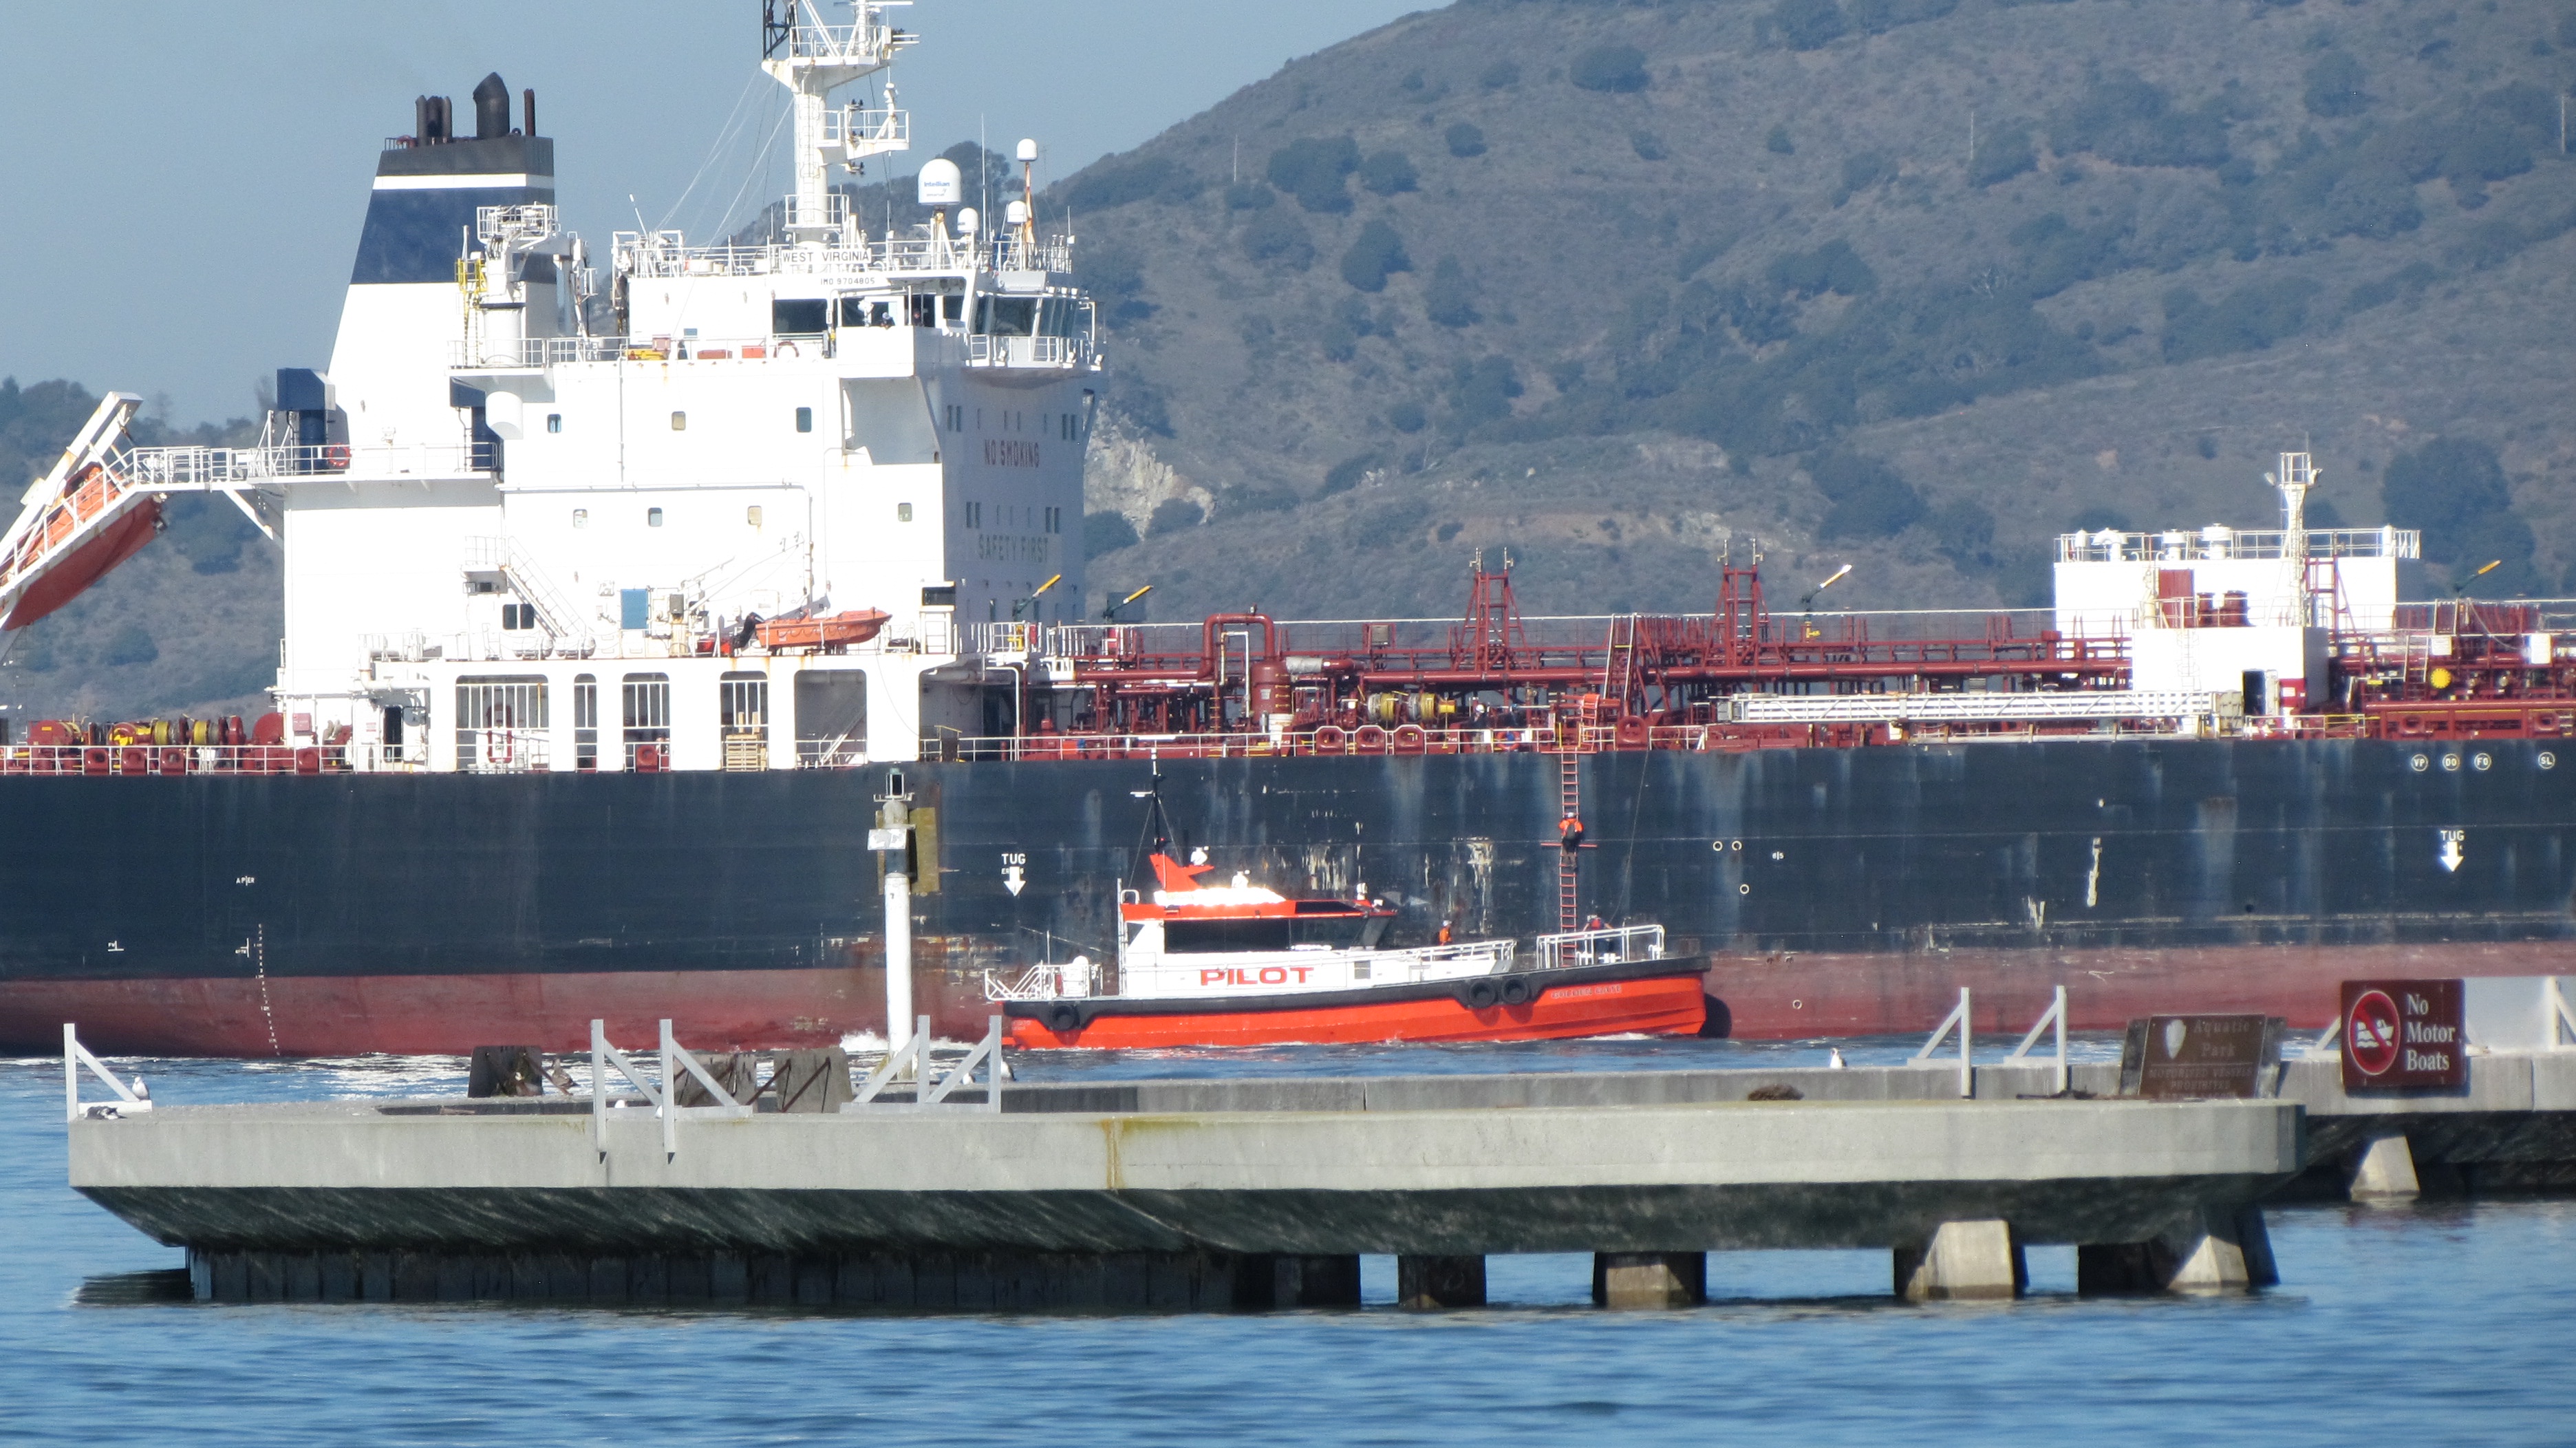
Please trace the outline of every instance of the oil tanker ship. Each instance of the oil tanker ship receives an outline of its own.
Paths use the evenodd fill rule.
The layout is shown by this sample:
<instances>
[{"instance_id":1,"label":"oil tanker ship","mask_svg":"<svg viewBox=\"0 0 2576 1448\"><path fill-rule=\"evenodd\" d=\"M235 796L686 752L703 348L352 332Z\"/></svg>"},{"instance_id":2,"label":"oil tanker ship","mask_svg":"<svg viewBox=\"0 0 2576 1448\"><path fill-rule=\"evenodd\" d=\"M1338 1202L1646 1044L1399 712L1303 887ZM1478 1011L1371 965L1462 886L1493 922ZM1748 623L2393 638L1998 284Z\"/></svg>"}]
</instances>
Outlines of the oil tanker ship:
<instances>
[{"instance_id":1,"label":"oil tanker ship","mask_svg":"<svg viewBox=\"0 0 2576 1448\"><path fill-rule=\"evenodd\" d=\"M329 367L283 370L265 440L243 449L130 447L131 395L112 395L0 538L0 624L17 629L63 604L149 541L167 495L222 492L282 545L286 620L273 711L251 720L40 721L0 747L0 816L23 847L0 877L0 1047L49 1051L68 1020L102 1051L243 1055L458 1051L487 1042L580 1046L594 1016L630 1037L668 1016L693 1045L812 1045L883 1027L878 801L908 798L921 999L949 1032L980 1035L986 975L1084 955L1113 986L1139 797L1159 790L1188 850L1283 894L1383 901L1389 947L1655 921L1679 955L1706 955L1709 1030L1770 1037L1923 1030L1971 985L1979 1030L2026 1024L2064 984L2076 1028L2107 1028L2149 1008L2255 1009L2323 1026L2345 976L2559 973L2574 961L2576 664L2542 605L2422 601L2414 534L2305 527L2308 455L2281 458L2281 529L2067 534L2047 616L1774 614L1751 546L1714 568L1704 615L1524 618L1504 559L1467 569L1461 619L1297 622L1239 613L1178 625L1085 614L1082 467L1105 358L1067 237L1043 229L1027 165L990 221L945 161L917 169L924 223L870 227L832 183L909 147L889 68L913 37L865 2L841 21L810 0L770 0L761 13L762 65L790 93L796 185L757 244L621 231L600 258L557 217L553 143L495 75L474 91L470 124L435 96L383 150Z\"/></svg>"}]
</instances>

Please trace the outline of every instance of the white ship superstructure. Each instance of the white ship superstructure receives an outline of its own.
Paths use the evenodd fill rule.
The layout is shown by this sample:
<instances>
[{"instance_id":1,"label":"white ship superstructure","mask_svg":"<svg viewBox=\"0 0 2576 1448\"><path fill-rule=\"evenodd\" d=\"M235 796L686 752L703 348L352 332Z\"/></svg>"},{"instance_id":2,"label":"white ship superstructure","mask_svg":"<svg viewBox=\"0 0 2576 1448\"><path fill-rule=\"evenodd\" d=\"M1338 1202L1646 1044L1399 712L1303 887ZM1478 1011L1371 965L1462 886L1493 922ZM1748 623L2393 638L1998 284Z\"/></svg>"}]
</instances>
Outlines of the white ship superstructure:
<instances>
[{"instance_id":1,"label":"white ship superstructure","mask_svg":"<svg viewBox=\"0 0 2576 1448\"><path fill-rule=\"evenodd\" d=\"M932 160L917 175L928 223L871 233L829 179L910 146L888 67L916 37L889 24L887 3L773 0L764 14L765 69L791 92L797 186L761 243L696 245L677 231L617 232L603 267L558 218L552 141L537 135L533 91L518 118L498 75L476 89L472 135L455 134L444 99L420 100L413 134L386 142L328 372L285 372L268 445L252 450L139 450L122 469L152 485L209 485L251 504L284 545L285 621L277 694L288 746L341 746L354 769L771 769L914 758L947 738L1016 728L1041 627L1080 616L1082 467L1099 365L1092 308L1070 279L1070 236L1041 237L1033 211L1035 143L1023 141L1004 226L984 229L952 162ZM790 647L761 621L821 619L882 612L875 629L816 629L828 640Z\"/></svg>"}]
</instances>

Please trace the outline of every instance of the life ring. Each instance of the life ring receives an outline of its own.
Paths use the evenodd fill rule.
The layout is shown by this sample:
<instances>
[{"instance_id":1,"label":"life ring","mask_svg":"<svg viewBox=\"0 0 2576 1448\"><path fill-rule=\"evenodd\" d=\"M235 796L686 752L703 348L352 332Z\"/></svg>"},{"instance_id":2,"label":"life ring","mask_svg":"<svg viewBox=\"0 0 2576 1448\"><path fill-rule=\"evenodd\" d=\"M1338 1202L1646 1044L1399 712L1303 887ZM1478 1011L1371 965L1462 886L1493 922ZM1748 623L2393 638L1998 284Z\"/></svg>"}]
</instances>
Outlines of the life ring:
<instances>
[{"instance_id":1,"label":"life ring","mask_svg":"<svg viewBox=\"0 0 2576 1448\"><path fill-rule=\"evenodd\" d=\"M1426 733L1421 726L1408 723L1397 727L1393 733L1394 745L1399 752L1418 753L1424 749L1427 739Z\"/></svg>"},{"instance_id":2,"label":"life ring","mask_svg":"<svg viewBox=\"0 0 2576 1448\"><path fill-rule=\"evenodd\" d=\"M1533 998L1535 993L1530 981L1518 976L1508 976L1500 981L1500 997L1503 1004L1509 1006L1527 1005Z\"/></svg>"},{"instance_id":3,"label":"life ring","mask_svg":"<svg viewBox=\"0 0 2576 1448\"><path fill-rule=\"evenodd\" d=\"M345 445L327 445L321 449L321 458L324 471L345 472L351 467L351 449Z\"/></svg>"},{"instance_id":4,"label":"life ring","mask_svg":"<svg viewBox=\"0 0 2576 1448\"><path fill-rule=\"evenodd\" d=\"M1483 1010L1493 1008L1502 996L1496 981L1489 978L1477 978L1468 982L1461 993L1464 1003L1472 1010Z\"/></svg>"},{"instance_id":5,"label":"life ring","mask_svg":"<svg viewBox=\"0 0 2576 1448\"><path fill-rule=\"evenodd\" d=\"M507 768L515 758L514 737L509 731L487 731L484 738L483 756L485 764Z\"/></svg>"},{"instance_id":6,"label":"life ring","mask_svg":"<svg viewBox=\"0 0 2576 1448\"><path fill-rule=\"evenodd\" d=\"M1320 753L1339 754L1348 746L1348 734L1338 726L1326 725L1315 730L1313 738L1315 749Z\"/></svg>"},{"instance_id":7,"label":"life ring","mask_svg":"<svg viewBox=\"0 0 2576 1448\"><path fill-rule=\"evenodd\" d=\"M1649 728L1645 719L1633 715L1618 720L1614 727L1613 735L1616 746L1623 749L1641 749L1647 746L1649 739Z\"/></svg>"},{"instance_id":8,"label":"life ring","mask_svg":"<svg viewBox=\"0 0 2576 1448\"><path fill-rule=\"evenodd\" d=\"M1358 729L1354 737L1355 746L1363 752L1384 752L1388 736L1384 729L1375 725L1365 725Z\"/></svg>"},{"instance_id":9,"label":"life ring","mask_svg":"<svg viewBox=\"0 0 2576 1448\"><path fill-rule=\"evenodd\" d=\"M801 353L797 344L791 341L781 341L774 350L777 357L800 357Z\"/></svg>"}]
</instances>

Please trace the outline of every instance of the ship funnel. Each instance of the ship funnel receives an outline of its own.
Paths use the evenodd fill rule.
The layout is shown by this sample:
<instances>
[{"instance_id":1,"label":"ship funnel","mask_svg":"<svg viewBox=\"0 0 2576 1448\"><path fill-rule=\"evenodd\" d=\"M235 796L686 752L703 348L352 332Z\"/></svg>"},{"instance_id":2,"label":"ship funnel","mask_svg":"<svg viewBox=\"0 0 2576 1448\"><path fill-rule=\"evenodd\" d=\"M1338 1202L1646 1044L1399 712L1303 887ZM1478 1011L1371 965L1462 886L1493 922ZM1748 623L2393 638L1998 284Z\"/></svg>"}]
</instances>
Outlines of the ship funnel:
<instances>
[{"instance_id":1,"label":"ship funnel","mask_svg":"<svg viewBox=\"0 0 2576 1448\"><path fill-rule=\"evenodd\" d=\"M962 199L962 176L959 168L954 162L944 159L933 159L922 167L917 180L917 200L920 205L928 207L945 207L957 205Z\"/></svg>"},{"instance_id":2,"label":"ship funnel","mask_svg":"<svg viewBox=\"0 0 2576 1448\"><path fill-rule=\"evenodd\" d=\"M486 140L505 137L510 133L511 98L506 84L497 73L490 73L476 86L472 96L475 105L477 138Z\"/></svg>"}]
</instances>

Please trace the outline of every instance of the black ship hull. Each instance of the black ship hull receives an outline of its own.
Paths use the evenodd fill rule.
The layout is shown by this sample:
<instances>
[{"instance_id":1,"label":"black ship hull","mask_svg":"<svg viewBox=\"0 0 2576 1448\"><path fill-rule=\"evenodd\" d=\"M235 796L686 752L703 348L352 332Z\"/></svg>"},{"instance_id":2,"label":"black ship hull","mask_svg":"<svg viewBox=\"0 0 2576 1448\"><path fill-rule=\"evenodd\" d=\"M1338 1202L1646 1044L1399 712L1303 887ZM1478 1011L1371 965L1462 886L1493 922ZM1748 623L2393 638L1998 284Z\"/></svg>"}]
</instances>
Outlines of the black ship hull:
<instances>
[{"instance_id":1,"label":"black ship hull","mask_svg":"<svg viewBox=\"0 0 2576 1448\"><path fill-rule=\"evenodd\" d=\"M1972 985L1979 1031L2026 1025L2062 983L2077 1028L2108 1028L2145 1009L2259 1009L2322 1025L2345 976L2555 973L2576 968L2576 762L2537 744L2155 740L1582 755L1578 913L1667 926L1674 954L1705 953L1718 1028L1774 1037L1926 1030ZM883 1027L881 874L866 835L888 768L845 771L631 775L16 778L0 781L0 815L22 846L0 879L0 1048L47 1052L72 1020L95 1050L225 1055L450 1052L502 1040L577 1049L598 1017L618 1040L649 1040L661 1016L694 1044L807 1044ZM1369 893L1401 908L1390 945L1433 934L1527 936L1559 927L1561 757L1509 753L1410 757L898 765L925 821L915 927L920 998L951 1034L981 1034L983 973L1079 952L1114 959L1112 919L1153 773L1187 846L1289 893Z\"/></svg>"}]
</instances>

